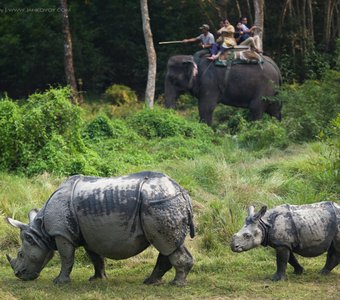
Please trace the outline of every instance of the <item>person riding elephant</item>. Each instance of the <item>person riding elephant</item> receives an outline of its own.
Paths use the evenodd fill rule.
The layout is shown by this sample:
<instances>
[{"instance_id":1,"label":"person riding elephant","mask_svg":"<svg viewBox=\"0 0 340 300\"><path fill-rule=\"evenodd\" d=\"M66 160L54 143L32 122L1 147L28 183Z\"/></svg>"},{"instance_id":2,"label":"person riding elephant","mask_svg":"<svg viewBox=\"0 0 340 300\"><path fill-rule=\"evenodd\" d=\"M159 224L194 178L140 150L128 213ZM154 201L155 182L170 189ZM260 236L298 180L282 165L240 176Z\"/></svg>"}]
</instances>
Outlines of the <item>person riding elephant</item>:
<instances>
[{"instance_id":1,"label":"person riding elephant","mask_svg":"<svg viewBox=\"0 0 340 300\"><path fill-rule=\"evenodd\" d=\"M232 48L237 45L237 43L234 37L234 33L235 31L234 26L230 25L226 27L221 29L221 35L215 44L220 45L217 52L213 50L212 56L207 58L210 60L216 60L223 53L227 50L227 49ZM215 47L212 48L215 49Z\"/></svg>"},{"instance_id":2,"label":"person riding elephant","mask_svg":"<svg viewBox=\"0 0 340 300\"><path fill-rule=\"evenodd\" d=\"M203 31L202 32L199 36L193 38L185 39L181 40L185 43L194 42L200 42L200 47L203 49L194 53L194 60L198 62L199 58L207 54L210 54L212 45L215 43L215 39L213 34L209 32L210 28L208 24L204 24L199 28Z\"/></svg>"}]
</instances>

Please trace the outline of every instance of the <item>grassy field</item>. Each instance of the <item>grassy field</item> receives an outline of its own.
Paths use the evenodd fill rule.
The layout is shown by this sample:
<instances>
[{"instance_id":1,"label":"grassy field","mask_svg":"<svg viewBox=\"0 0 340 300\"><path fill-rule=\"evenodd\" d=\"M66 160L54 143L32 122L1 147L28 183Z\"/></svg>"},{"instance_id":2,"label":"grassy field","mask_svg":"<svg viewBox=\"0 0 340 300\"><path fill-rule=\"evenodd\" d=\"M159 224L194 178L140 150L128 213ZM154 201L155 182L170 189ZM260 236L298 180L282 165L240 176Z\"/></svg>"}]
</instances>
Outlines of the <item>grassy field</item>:
<instances>
[{"instance_id":1,"label":"grassy field","mask_svg":"<svg viewBox=\"0 0 340 300\"><path fill-rule=\"evenodd\" d=\"M263 203L271 207L284 203L296 204L309 203L326 200L338 201L338 190L336 184L336 172L332 166L328 146L321 143L313 143L301 145L293 145L284 150L270 149L260 153L243 150L230 140L226 138L222 145L218 146L208 155L204 155L192 160L164 162L157 165L147 165L131 168L128 172L150 169L165 172L187 189L193 198L197 236L192 240L186 242L195 259L194 267L188 277L188 285L183 287L174 287L167 284L174 276L173 270L165 275L163 284L156 286L147 286L142 283L152 270L157 256L156 250L151 247L141 254L128 260L118 261L107 260L107 268L108 280L93 282L86 281L93 274L92 266L82 250L78 249L76 262L71 276L72 283L62 286L54 286L51 280L58 275L60 266L58 255L49 263L36 281L24 282L15 277L5 257L6 252L15 256L19 243L17 230L5 223L4 216L10 216L27 223L27 212L34 207L41 207L48 197L64 179L46 173L35 177L30 178L4 173L0 174L0 251L0 299L312 299L340 299L340 270L339 266L327 277L321 276L319 272L325 263L325 255L315 258L297 257L306 270L302 276L294 275L291 266L287 270L287 280L273 283L270 279L276 269L274 249L261 247L245 253L232 253L229 247L231 235L242 226L248 205L253 204L259 208Z\"/></svg>"}]
</instances>

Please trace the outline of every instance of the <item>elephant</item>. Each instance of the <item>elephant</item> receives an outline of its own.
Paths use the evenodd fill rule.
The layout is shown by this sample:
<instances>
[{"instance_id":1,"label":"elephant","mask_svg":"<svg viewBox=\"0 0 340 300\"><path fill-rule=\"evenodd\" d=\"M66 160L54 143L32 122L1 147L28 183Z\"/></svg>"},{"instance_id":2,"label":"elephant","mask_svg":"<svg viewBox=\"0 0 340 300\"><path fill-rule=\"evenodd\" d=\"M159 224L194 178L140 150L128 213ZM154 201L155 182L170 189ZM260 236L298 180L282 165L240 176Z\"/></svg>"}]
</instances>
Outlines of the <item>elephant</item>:
<instances>
[{"instance_id":1,"label":"elephant","mask_svg":"<svg viewBox=\"0 0 340 300\"><path fill-rule=\"evenodd\" d=\"M196 64L192 56L188 55L176 55L169 58L165 78L165 107L174 109L176 100L181 93L189 92L194 96L198 98L198 105L200 121L212 126L212 120L213 112L219 102L236 107L248 108L250 111L250 116L251 120L260 120L265 112L281 121L281 114L282 104L274 98L282 81L281 72L275 62L270 58L266 56L262 56L264 62L259 64L232 63L225 67L217 66L205 57L201 57Z\"/></svg>"}]
</instances>

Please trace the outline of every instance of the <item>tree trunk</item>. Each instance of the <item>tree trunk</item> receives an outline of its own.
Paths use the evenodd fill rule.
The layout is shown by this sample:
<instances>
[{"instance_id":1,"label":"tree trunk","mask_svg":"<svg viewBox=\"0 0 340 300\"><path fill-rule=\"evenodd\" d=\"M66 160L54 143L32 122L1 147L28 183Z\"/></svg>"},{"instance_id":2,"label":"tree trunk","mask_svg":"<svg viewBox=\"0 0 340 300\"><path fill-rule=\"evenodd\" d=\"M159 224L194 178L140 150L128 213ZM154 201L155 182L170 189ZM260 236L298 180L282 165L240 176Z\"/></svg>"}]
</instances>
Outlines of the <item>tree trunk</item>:
<instances>
[{"instance_id":1,"label":"tree trunk","mask_svg":"<svg viewBox=\"0 0 340 300\"><path fill-rule=\"evenodd\" d=\"M72 42L69 22L67 0L60 0L61 6L62 19L64 39L64 58L65 72L67 84L71 87L72 93L72 102L75 104L80 104L80 100L78 92L73 63Z\"/></svg>"},{"instance_id":2,"label":"tree trunk","mask_svg":"<svg viewBox=\"0 0 340 300\"><path fill-rule=\"evenodd\" d=\"M323 43L326 51L328 51L329 50L331 34L331 26L333 15L333 10L335 5L337 1L331 0L325 0L324 13L324 17L323 36L324 38Z\"/></svg>"},{"instance_id":3,"label":"tree trunk","mask_svg":"<svg viewBox=\"0 0 340 300\"><path fill-rule=\"evenodd\" d=\"M141 10L143 29L148 58L148 74L147 85L145 95L145 100L149 108L153 108L154 104L155 89L156 77L157 64L156 55L153 42L153 38L150 25L150 21L148 9L148 5L147 0L140 0Z\"/></svg>"},{"instance_id":4,"label":"tree trunk","mask_svg":"<svg viewBox=\"0 0 340 300\"><path fill-rule=\"evenodd\" d=\"M239 17L237 21L237 23L242 16L242 14L239 2L237 1L239 0L236 0L236 5Z\"/></svg>"},{"instance_id":5,"label":"tree trunk","mask_svg":"<svg viewBox=\"0 0 340 300\"><path fill-rule=\"evenodd\" d=\"M259 35L260 39L260 44L261 42L260 48L263 49L263 44L262 39L263 41L264 21L264 1L266 0L254 0L255 21L255 25L261 29L262 30L258 30L254 31Z\"/></svg>"}]
</instances>

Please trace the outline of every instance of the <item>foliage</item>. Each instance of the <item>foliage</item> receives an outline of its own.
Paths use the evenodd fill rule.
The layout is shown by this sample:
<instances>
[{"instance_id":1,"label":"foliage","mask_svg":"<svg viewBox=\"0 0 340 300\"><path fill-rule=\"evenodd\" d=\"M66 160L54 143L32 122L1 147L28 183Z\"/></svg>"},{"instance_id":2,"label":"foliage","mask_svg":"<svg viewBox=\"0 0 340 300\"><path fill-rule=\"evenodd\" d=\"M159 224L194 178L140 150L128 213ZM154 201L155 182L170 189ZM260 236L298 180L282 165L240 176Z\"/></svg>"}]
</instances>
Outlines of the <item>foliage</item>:
<instances>
[{"instance_id":1,"label":"foliage","mask_svg":"<svg viewBox=\"0 0 340 300\"><path fill-rule=\"evenodd\" d=\"M23 135L23 125L21 121L21 113L19 108L11 99L5 98L0 101L0 147L1 151L0 160L0 169L11 170L17 168L19 156L22 151L22 147L19 142Z\"/></svg>"},{"instance_id":2,"label":"foliage","mask_svg":"<svg viewBox=\"0 0 340 300\"><path fill-rule=\"evenodd\" d=\"M284 82L289 83L294 83L295 81L302 82L306 80L320 80L326 71L330 69L333 62L334 57L330 56L330 54L318 51L314 48L307 52L303 56L299 55L293 56L285 47L282 53L277 57L277 61L279 65Z\"/></svg>"},{"instance_id":3,"label":"foliage","mask_svg":"<svg viewBox=\"0 0 340 300\"><path fill-rule=\"evenodd\" d=\"M256 151L271 147L280 148L285 148L289 143L288 139L288 135L285 128L277 121L273 119L258 121L253 123L249 123L239 132L238 136L238 140L241 146Z\"/></svg>"},{"instance_id":4,"label":"foliage","mask_svg":"<svg viewBox=\"0 0 340 300\"><path fill-rule=\"evenodd\" d=\"M147 58L141 23L130 20L140 20L140 7L138 2L121 0L111 1L92 0L94 1L72 1L68 4L70 24L72 35L74 64L77 80L84 82L81 88L88 93L102 94L109 85L113 82L131 87L140 95L144 93L147 74ZM0 28L0 93L7 91L12 98L25 97L38 89L43 90L51 84L65 84L63 36L61 25L61 16L57 2L50 0L23 1L19 0L8 0L1 5L2 17ZM204 23L211 25L211 32L215 35L220 19L228 17L235 27L240 13L249 17L249 25L253 22L252 17L254 13L246 2L233 0L227 1L200 1L199 6L195 0L154 0L149 3L150 20L157 54L157 95L164 92L164 76L168 58L175 54L192 54L198 49L196 43L186 44L158 45L158 41L177 40L196 36L200 33L199 26ZM331 57L322 54L318 47L306 51L306 59L300 56L300 43L293 42L293 36L297 38L297 42L301 41L296 33L303 29L299 23L300 19L287 14L281 35L279 35L277 20L281 18L284 7L282 1L272 0L265 8L265 24L264 50L274 56L284 71L284 79L288 81L318 78L323 65L328 63L333 67L335 53L333 47L329 53ZM317 21L323 19L323 0L316 0L313 7L314 28L321 28ZM315 45L321 45L324 38L323 30L317 30L315 34ZM173 28L181 28L180 32ZM280 51L285 48L285 52Z\"/></svg>"},{"instance_id":5,"label":"foliage","mask_svg":"<svg viewBox=\"0 0 340 300\"><path fill-rule=\"evenodd\" d=\"M335 71L327 71L321 81L309 80L300 86L296 84L293 84L285 87L280 93L279 97L283 104L283 122L291 140L296 141L305 141L315 139L319 133L328 125L331 119L335 118L338 108L338 103L339 97L338 88L340 77L340 73Z\"/></svg>"},{"instance_id":6,"label":"foliage","mask_svg":"<svg viewBox=\"0 0 340 300\"><path fill-rule=\"evenodd\" d=\"M114 84L107 88L104 94L105 99L109 101L111 103L119 106L125 104L135 104L137 101L137 96L135 92L128 87L123 85Z\"/></svg>"},{"instance_id":7,"label":"foliage","mask_svg":"<svg viewBox=\"0 0 340 300\"><path fill-rule=\"evenodd\" d=\"M177 136L181 136L189 138L198 138L203 135L206 137L210 135L210 140L213 136L213 133L211 129L205 125L187 121L182 117L178 116L174 111L160 108L156 108L151 110L147 109L141 111L130 117L128 121L131 127L142 136L143 136L149 139L156 138L156 137L163 138Z\"/></svg>"}]
</instances>

